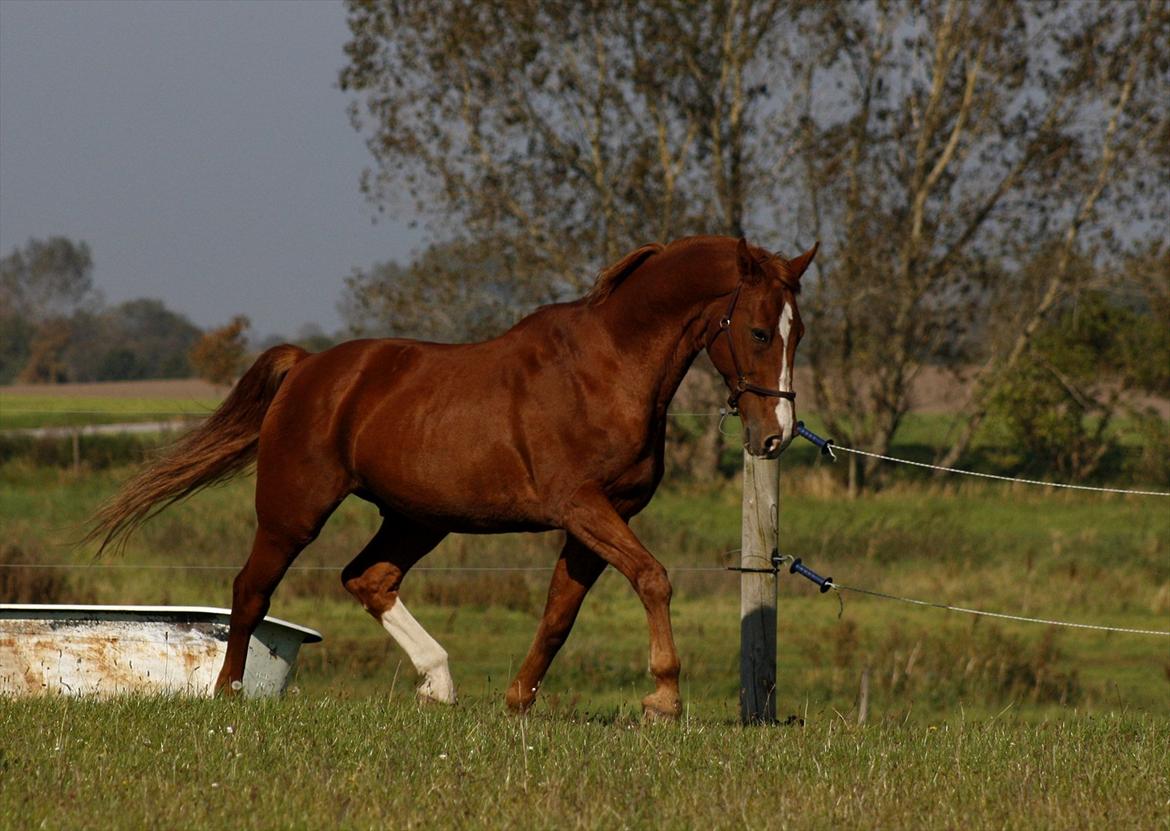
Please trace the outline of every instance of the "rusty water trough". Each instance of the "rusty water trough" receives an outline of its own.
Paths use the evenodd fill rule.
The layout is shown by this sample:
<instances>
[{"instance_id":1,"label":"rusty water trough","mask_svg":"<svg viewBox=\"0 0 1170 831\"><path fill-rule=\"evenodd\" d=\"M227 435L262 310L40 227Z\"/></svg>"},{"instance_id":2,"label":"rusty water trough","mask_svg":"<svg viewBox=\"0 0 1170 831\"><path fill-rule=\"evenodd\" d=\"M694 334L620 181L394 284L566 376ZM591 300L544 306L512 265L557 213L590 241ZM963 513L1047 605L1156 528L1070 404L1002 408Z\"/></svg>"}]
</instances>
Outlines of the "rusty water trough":
<instances>
[{"instance_id":1,"label":"rusty water trough","mask_svg":"<svg viewBox=\"0 0 1170 831\"><path fill-rule=\"evenodd\" d=\"M52 694L101 696L127 693L180 694L210 697L226 648L230 610L210 607L0 604L0 696ZM314 630L267 616L251 638L242 691L248 697L279 696L287 687L301 644L321 642L322 636Z\"/></svg>"}]
</instances>

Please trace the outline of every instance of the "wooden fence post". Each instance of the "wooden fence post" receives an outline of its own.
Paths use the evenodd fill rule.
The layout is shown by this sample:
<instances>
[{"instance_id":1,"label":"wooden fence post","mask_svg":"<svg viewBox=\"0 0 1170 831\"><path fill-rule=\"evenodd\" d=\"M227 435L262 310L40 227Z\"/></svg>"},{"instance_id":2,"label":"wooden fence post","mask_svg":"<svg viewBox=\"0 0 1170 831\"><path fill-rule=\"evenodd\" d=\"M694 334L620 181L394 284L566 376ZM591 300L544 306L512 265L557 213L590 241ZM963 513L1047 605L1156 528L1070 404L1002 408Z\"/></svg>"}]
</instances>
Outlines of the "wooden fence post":
<instances>
[{"instance_id":1,"label":"wooden fence post","mask_svg":"<svg viewBox=\"0 0 1170 831\"><path fill-rule=\"evenodd\" d=\"M776 720L777 574L745 571L741 575L741 720L744 724L771 723ZM741 567L747 569L772 569L771 555L777 546L779 461L752 457L745 450L744 459Z\"/></svg>"}]
</instances>

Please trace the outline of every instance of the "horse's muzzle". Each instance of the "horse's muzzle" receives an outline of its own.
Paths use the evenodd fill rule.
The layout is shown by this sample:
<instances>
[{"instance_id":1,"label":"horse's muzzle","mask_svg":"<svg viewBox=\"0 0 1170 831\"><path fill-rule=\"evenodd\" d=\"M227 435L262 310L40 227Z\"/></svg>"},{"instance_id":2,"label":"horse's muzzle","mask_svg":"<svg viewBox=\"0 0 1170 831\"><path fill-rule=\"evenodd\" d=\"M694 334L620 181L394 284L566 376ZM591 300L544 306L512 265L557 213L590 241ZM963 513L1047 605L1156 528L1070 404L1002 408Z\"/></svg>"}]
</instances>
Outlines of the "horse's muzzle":
<instances>
[{"instance_id":1,"label":"horse's muzzle","mask_svg":"<svg viewBox=\"0 0 1170 831\"><path fill-rule=\"evenodd\" d=\"M792 441L792 435L786 438L779 434L772 434L767 436L760 442L753 441L751 430L745 425L745 434L744 448L751 455L758 458L775 459L779 457Z\"/></svg>"}]
</instances>

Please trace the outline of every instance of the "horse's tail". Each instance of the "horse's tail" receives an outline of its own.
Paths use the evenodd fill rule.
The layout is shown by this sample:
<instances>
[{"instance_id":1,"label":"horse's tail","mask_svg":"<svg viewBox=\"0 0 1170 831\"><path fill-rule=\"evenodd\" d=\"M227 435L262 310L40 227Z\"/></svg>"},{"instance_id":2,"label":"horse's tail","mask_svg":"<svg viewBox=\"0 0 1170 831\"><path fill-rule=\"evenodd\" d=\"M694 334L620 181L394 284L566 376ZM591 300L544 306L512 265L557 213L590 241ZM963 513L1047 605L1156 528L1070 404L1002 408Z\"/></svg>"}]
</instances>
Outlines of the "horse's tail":
<instances>
[{"instance_id":1,"label":"horse's tail","mask_svg":"<svg viewBox=\"0 0 1170 831\"><path fill-rule=\"evenodd\" d=\"M100 540L99 554L111 544L122 543L141 524L170 505L214 483L226 480L244 471L255 460L261 423L287 373L310 353L294 345L281 345L265 351L238 381L225 401L198 427L161 453L151 464L139 472L96 512L84 541Z\"/></svg>"}]
</instances>

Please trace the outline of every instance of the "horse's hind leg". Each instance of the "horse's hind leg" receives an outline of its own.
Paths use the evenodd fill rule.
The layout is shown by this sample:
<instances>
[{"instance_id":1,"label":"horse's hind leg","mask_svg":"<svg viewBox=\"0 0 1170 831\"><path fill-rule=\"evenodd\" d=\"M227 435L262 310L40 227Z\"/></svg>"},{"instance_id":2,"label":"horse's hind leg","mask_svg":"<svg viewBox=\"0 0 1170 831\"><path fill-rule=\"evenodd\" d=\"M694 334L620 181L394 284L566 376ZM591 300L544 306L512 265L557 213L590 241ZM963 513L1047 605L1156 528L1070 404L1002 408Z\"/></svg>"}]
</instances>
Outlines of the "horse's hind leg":
<instances>
[{"instance_id":1,"label":"horse's hind leg","mask_svg":"<svg viewBox=\"0 0 1170 831\"><path fill-rule=\"evenodd\" d=\"M538 689L551 663L568 636L586 594L606 567L606 562L571 535L568 535L550 582L545 610L533 643L521 667L506 693L506 702L511 711L526 712L535 700Z\"/></svg>"},{"instance_id":2,"label":"horse's hind leg","mask_svg":"<svg viewBox=\"0 0 1170 831\"><path fill-rule=\"evenodd\" d=\"M246 659L251 636L268 611L272 594L295 558L311 539L302 539L261 526L257 529L251 554L233 583L233 597L227 648L224 663L215 685L215 690L234 693L242 687Z\"/></svg>"},{"instance_id":3,"label":"horse's hind leg","mask_svg":"<svg viewBox=\"0 0 1170 831\"><path fill-rule=\"evenodd\" d=\"M235 579L228 640L224 663L215 685L216 692L234 693L242 687L250 637L269 610L272 594L294 560L305 547L315 539L323 525L347 493L340 475L329 476L319 468L313 481L316 487L304 488L301 484L306 478L285 466L275 468L261 460L258 470L256 503L258 525L250 556Z\"/></svg>"},{"instance_id":4,"label":"horse's hind leg","mask_svg":"<svg viewBox=\"0 0 1170 831\"><path fill-rule=\"evenodd\" d=\"M384 628L406 653L415 669L424 678L418 688L418 696L423 700L455 703L455 690L449 669L447 653L412 616L399 596L399 589L406 572L446 536L446 532L425 527L397 516L387 516L379 530L363 550L342 572L342 584Z\"/></svg>"}]
</instances>

